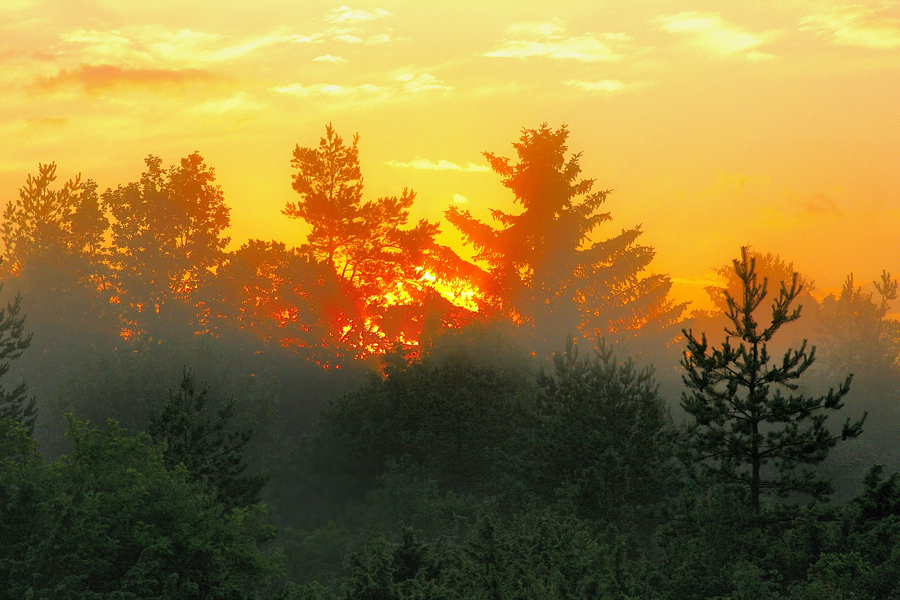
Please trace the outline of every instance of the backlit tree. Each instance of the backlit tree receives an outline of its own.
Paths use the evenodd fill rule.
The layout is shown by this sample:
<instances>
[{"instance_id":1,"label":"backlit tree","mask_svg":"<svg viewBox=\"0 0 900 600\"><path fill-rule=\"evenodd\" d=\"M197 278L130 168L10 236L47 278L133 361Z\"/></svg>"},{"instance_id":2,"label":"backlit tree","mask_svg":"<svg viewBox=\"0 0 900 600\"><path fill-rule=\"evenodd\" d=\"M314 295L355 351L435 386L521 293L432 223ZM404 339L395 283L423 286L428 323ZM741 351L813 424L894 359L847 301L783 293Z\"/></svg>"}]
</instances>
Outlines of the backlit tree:
<instances>
[{"instance_id":1,"label":"backlit tree","mask_svg":"<svg viewBox=\"0 0 900 600\"><path fill-rule=\"evenodd\" d=\"M597 228L611 220L610 214L600 211L611 190L595 190L593 179L580 179L580 153L566 157L569 130L564 126L554 131L545 124L536 129L525 129L515 147L519 162L485 152L492 169L503 178L502 184L514 193L514 201L524 209L516 215L492 208L491 213L499 228L478 220L468 212L452 206L445 215L477 252L474 259L488 264L487 283L482 290L502 312L532 328L535 345L543 351L557 347L568 331L590 337L639 329L648 325L669 330L685 308L667 298L671 283L667 276L644 274L655 253L651 247L636 243L641 231L638 226L597 242Z\"/></svg>"},{"instance_id":2,"label":"backlit tree","mask_svg":"<svg viewBox=\"0 0 900 600\"><path fill-rule=\"evenodd\" d=\"M363 352L377 349L386 350L399 341L405 341L401 327L390 336L383 329L385 316L395 305L422 306L430 292L425 270L429 264L446 262L446 253L433 241L439 226L423 219L412 227L406 227L415 192L404 189L399 196L383 197L373 201L363 201L363 181L359 165L358 134L348 146L329 124L317 148L295 147L291 164L296 170L293 176L293 188L300 196L299 200L287 203L283 212L286 216L304 220L312 226L306 244L313 257L331 266L344 286L344 293L356 304L358 318L349 318L340 328L344 343Z\"/></svg>"},{"instance_id":3,"label":"backlit tree","mask_svg":"<svg viewBox=\"0 0 900 600\"><path fill-rule=\"evenodd\" d=\"M196 331L203 328L205 318L198 304L201 289L225 258L224 250L230 239L222 234L230 223L230 210L225 204L221 188L215 184L214 170L195 152L167 169L163 168L161 159L151 155L145 161L147 168L140 180L104 192L102 206L112 214L112 266L127 326L155 337L186 321Z\"/></svg>"}]
</instances>

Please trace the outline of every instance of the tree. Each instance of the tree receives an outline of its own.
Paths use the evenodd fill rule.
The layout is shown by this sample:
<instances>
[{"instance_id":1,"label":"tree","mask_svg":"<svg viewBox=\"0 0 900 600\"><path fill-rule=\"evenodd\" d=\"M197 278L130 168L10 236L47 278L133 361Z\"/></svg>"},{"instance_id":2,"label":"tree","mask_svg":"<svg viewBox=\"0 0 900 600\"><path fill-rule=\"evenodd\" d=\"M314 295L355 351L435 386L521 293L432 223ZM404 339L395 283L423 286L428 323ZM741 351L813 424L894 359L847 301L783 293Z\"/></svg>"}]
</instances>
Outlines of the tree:
<instances>
[{"instance_id":1,"label":"tree","mask_svg":"<svg viewBox=\"0 0 900 600\"><path fill-rule=\"evenodd\" d=\"M631 359L618 363L611 347L602 342L587 356L581 356L578 347L570 335L564 352L553 353L554 370L549 374L542 372L537 379L541 392L537 406L532 434L525 446L526 459L522 474L532 490L549 502L560 496L567 496L579 516L588 518L624 516L628 509L661 501L672 491L675 432L666 404L659 395L652 368L637 369Z\"/></svg>"},{"instance_id":2,"label":"tree","mask_svg":"<svg viewBox=\"0 0 900 600\"><path fill-rule=\"evenodd\" d=\"M687 460L723 483L737 486L743 490L754 513L761 514L761 496L771 494L782 498L793 492L809 494L815 499L822 499L830 492L830 484L816 475L811 467L822 462L838 441L857 437L861 432L864 418L852 423L848 418L839 434L832 433L826 426L828 411L836 411L843 407L842 399L849 391L852 374L836 390L830 389L823 397L792 393L798 388L797 382L815 360L815 347L807 349L805 340L799 349L786 351L781 361L773 360L766 348L779 328L800 318L800 308L790 308L802 289L795 273L789 284L781 283L779 295L771 307L771 320L767 326L758 322L755 313L767 295L767 279L757 280L755 259L744 246L740 258L733 261L734 272L742 283L741 296L736 299L726 292L729 326L722 348L709 348L705 334L698 340L691 331L685 330L687 345L683 353L684 383L690 391L683 394L681 405L694 420L689 426L686 446ZM738 338L738 345L733 345L730 338ZM775 468L763 471L768 464ZM783 388L791 392L785 397Z\"/></svg>"},{"instance_id":3,"label":"tree","mask_svg":"<svg viewBox=\"0 0 900 600\"><path fill-rule=\"evenodd\" d=\"M213 325L220 334L228 327L252 334L267 344L290 348L326 367L334 366L342 350L340 339L343 325L360 319L355 306L343 293L343 286L331 266L296 248L287 248L284 243L250 240L231 254L217 271L214 285L216 298L212 303Z\"/></svg>"},{"instance_id":4,"label":"tree","mask_svg":"<svg viewBox=\"0 0 900 600\"><path fill-rule=\"evenodd\" d=\"M869 384L892 379L896 375L898 358L900 358L900 323L887 317L891 301L897 298L898 282L885 270L878 281L873 282L880 299L876 303L872 293L865 293L855 285L853 274L848 275L838 295L830 294L823 299L821 313L821 332L825 352L824 361L831 369L840 368L854 373L857 378L862 378Z\"/></svg>"},{"instance_id":5,"label":"tree","mask_svg":"<svg viewBox=\"0 0 900 600\"><path fill-rule=\"evenodd\" d=\"M40 380L52 388L70 374L66 368L74 355L82 358L86 354L108 346L118 335L118 322L110 304L111 292L104 236L110 226L101 208L96 183L91 180L84 181L78 176L53 189L57 176L57 164L39 164L37 175L29 175L16 200L7 203L0 232L7 256L3 266L7 274L7 283L28 298L31 329L40 341L41 363L54 365L40 373Z\"/></svg>"},{"instance_id":6,"label":"tree","mask_svg":"<svg viewBox=\"0 0 900 600\"><path fill-rule=\"evenodd\" d=\"M0 572L5 576L1 598L169 598L173 599L216 598L238 599L251 597L278 568L277 558L262 552L259 546L273 537L273 528L265 524L261 507L227 510L198 486L187 481L183 468L166 469L161 447L154 445L147 434L129 436L112 420L102 429L92 429L83 423L70 422L71 453L48 466L29 467L27 463L0 459L0 482L16 476L20 483L16 492L28 492L31 501L26 515L5 512L15 507L3 503L4 517L26 516L26 522L3 530L19 539L0 541ZM0 438L7 436L0 421Z\"/></svg>"},{"instance_id":7,"label":"tree","mask_svg":"<svg viewBox=\"0 0 900 600\"><path fill-rule=\"evenodd\" d=\"M462 234L465 241L476 249L475 259L488 264L487 282L482 291L501 312L530 327L537 347L548 354L566 332L595 338L600 335L654 327L668 331L679 318L685 306L671 301L667 296L672 283L667 276L643 274L655 254L652 248L635 243L641 232L639 225L603 241L594 241L595 230L612 218L600 210L611 190L594 191L594 179L580 179L580 153L566 158L568 130L565 126L553 131L545 123L536 129L524 129L519 141L513 144L520 162L512 164L509 159L484 153L494 171L503 177L502 184L514 193L514 201L524 209L519 215L492 209L491 214L499 229L476 219L467 211L452 207L444 214Z\"/></svg>"},{"instance_id":8,"label":"tree","mask_svg":"<svg viewBox=\"0 0 900 600\"><path fill-rule=\"evenodd\" d=\"M32 334L25 335L24 330L25 315L20 316L22 295L17 295L13 301L7 303L6 308L0 309L0 379L10 371L10 361L19 358L24 350L29 347L32 339ZM36 417L36 398L27 396L28 388L24 381L10 390L0 384L0 419L10 419L19 423L29 431L33 431Z\"/></svg>"},{"instance_id":9,"label":"tree","mask_svg":"<svg viewBox=\"0 0 900 600\"><path fill-rule=\"evenodd\" d=\"M140 180L105 192L102 197L103 208L111 212L114 219L112 226L112 262L116 284L128 329L149 334L155 338L174 329L189 326L192 333L205 327L206 312L199 305L201 292L225 257L224 250L230 239L222 234L230 223L230 209L226 206L221 188L215 184L214 169L206 165L198 152L181 159L180 164L164 169L160 158L150 155L145 161L147 168Z\"/></svg>"},{"instance_id":10,"label":"tree","mask_svg":"<svg viewBox=\"0 0 900 600\"><path fill-rule=\"evenodd\" d=\"M445 250L435 243L434 238L439 231L438 225L423 219L411 228L405 228L416 193L405 188L400 196L383 197L373 201L362 201L363 184L358 157L358 134L348 146L329 124L317 148L295 147L291 164L296 170L293 176L293 188L300 196L300 200L288 203L282 213L291 218L302 219L311 225L306 246L314 258L331 266L340 279L343 294L356 305L355 315L348 313L337 329L342 343L364 354L374 350L387 351L397 342L403 342L403 328L395 328L400 331L391 337L382 328L385 315L392 306L422 306L430 288L425 273L429 265L445 265L448 261Z\"/></svg>"},{"instance_id":11,"label":"tree","mask_svg":"<svg viewBox=\"0 0 900 600\"><path fill-rule=\"evenodd\" d=\"M74 270L73 260L94 261L102 254L103 236L108 228L108 222L100 207L96 184L93 180L81 181L80 175L66 182L57 191L50 188L57 178L55 163L39 164L37 176L27 175L25 186L19 189L19 199L7 203L3 215L4 222L0 228L0 234L6 250L7 268L15 273L49 262L55 263L58 269ZM84 278L91 271L82 263L76 273Z\"/></svg>"},{"instance_id":12,"label":"tree","mask_svg":"<svg viewBox=\"0 0 900 600\"><path fill-rule=\"evenodd\" d=\"M213 416L206 407L208 387L197 390L193 374L185 369L179 391L170 391L168 401L151 415L148 433L158 442L165 442L164 461L171 470L180 465L186 469L189 482L202 482L218 501L228 507L245 507L258 503L267 477L245 473L248 466L245 456L246 447L252 436L250 427L233 428L231 422L234 416L234 398L221 405Z\"/></svg>"}]
</instances>

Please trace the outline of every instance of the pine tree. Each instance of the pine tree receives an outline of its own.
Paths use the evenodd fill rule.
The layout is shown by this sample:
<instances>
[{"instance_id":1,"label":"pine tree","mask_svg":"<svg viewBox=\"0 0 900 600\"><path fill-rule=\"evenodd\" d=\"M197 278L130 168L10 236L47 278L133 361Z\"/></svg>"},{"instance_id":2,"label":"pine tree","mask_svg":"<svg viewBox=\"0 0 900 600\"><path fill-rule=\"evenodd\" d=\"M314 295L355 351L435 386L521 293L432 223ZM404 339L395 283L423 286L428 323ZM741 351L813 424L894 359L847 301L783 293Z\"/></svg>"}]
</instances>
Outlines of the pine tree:
<instances>
[{"instance_id":1,"label":"pine tree","mask_svg":"<svg viewBox=\"0 0 900 600\"><path fill-rule=\"evenodd\" d=\"M612 219L609 212L600 212L611 190L595 190L593 179L581 179L580 153L566 157L569 131L565 126L553 131L545 123L536 129L524 129L519 141L513 144L518 156L518 164L492 153L484 153L494 171L503 178L502 184L514 194L514 201L523 208L518 215L492 208L491 214L498 227L478 220L470 212L452 207L444 214L476 251L475 259L488 265L481 290L497 310L530 329L535 346L544 354L557 347L567 332L587 337L655 328L666 333L680 317L684 307L668 298L671 282L667 276L645 273L655 254L653 248L636 243L642 232L639 225L597 242L599 227Z\"/></svg>"},{"instance_id":2,"label":"pine tree","mask_svg":"<svg viewBox=\"0 0 900 600\"><path fill-rule=\"evenodd\" d=\"M767 278L759 283L755 269L755 260L746 247L741 249L741 258L733 261L734 270L742 285L742 296L737 299L726 293L727 315L731 325L725 329L727 338L720 348L709 348L705 334L698 340L691 331L684 331L687 341L682 363L687 372L682 379L691 392L683 394L681 406L695 419L688 427L686 459L721 482L737 486L745 491L754 514L760 514L762 496L771 494L782 498L793 492L806 493L819 501L830 493L831 485L816 474L812 467L822 462L838 441L856 437L861 433L864 418L852 423L848 418L838 435L826 427L828 412L842 409L842 399L849 391L852 374L835 390L830 388L826 395L812 397L794 393L798 388L797 382L815 360L815 348L802 343L799 349L788 349L780 361L769 355L767 345L781 326L800 318L800 307L790 308L803 289L795 273L789 285L782 281L778 298L772 304L771 321L764 327L753 314L767 296Z\"/></svg>"},{"instance_id":3,"label":"pine tree","mask_svg":"<svg viewBox=\"0 0 900 600\"><path fill-rule=\"evenodd\" d=\"M197 390L193 374L185 369L179 391L169 393L169 399L160 409L153 412L148 432L155 440L167 442L163 457L166 464L170 469L182 464L186 469L189 481L202 481L216 495L218 502L230 507L246 507L259 502L261 492L267 480L266 475L254 475L245 473L248 466L245 457L245 449L252 436L252 429L231 427L234 410L233 399L222 404L214 416L206 407L208 387Z\"/></svg>"},{"instance_id":4,"label":"pine tree","mask_svg":"<svg viewBox=\"0 0 900 600\"><path fill-rule=\"evenodd\" d=\"M32 335L24 333L25 315L20 316L21 308L21 295L17 295L5 308L0 309L0 379L10 371L10 361L18 358L31 343ZM0 384L0 420L11 419L18 422L31 432L33 430L36 417L35 398L27 396L28 386L23 382L9 390Z\"/></svg>"}]
</instances>

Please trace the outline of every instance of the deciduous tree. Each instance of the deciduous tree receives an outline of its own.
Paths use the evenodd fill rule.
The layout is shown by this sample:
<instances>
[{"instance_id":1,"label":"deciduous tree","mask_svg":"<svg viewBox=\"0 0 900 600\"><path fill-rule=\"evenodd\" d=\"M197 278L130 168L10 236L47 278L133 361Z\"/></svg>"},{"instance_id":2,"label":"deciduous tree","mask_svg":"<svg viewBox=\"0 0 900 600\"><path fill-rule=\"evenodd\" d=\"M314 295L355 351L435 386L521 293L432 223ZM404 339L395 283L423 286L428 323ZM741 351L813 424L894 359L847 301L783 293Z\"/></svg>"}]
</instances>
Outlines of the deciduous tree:
<instances>
[{"instance_id":1,"label":"deciduous tree","mask_svg":"<svg viewBox=\"0 0 900 600\"><path fill-rule=\"evenodd\" d=\"M102 197L102 206L112 214L112 262L116 284L127 325L136 332L147 333L156 338L175 329L183 329L186 321L192 332L205 329L205 312L199 305L201 289L225 258L224 250L230 239L222 234L230 222L230 209L226 206L221 188L215 184L215 171L195 152L167 169L163 168L161 159L151 155L145 161L147 169L138 181L106 191Z\"/></svg>"}]
</instances>

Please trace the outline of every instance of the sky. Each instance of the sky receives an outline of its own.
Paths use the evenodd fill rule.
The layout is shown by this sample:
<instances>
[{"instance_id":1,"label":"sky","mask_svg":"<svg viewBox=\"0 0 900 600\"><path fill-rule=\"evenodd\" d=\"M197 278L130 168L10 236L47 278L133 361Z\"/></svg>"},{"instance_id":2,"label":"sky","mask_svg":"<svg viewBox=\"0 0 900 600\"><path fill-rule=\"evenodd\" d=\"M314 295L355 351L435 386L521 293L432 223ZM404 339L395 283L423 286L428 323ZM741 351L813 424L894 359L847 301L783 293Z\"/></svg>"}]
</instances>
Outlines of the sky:
<instances>
[{"instance_id":1,"label":"sky","mask_svg":"<svg viewBox=\"0 0 900 600\"><path fill-rule=\"evenodd\" d=\"M376 0L372 2L256 1L0 0L0 203L10 202L39 163L57 162L61 180L79 174L97 181L101 190L138 179L149 153L172 165L197 150L214 169L232 212L232 248L253 237L302 244L307 228L281 214L285 204L298 198L291 188L291 156L294 146L315 147L329 122L348 141L358 132L366 198L394 195L409 187L418 193L411 217L442 222L441 241L467 254L442 212L454 204L488 220L490 208L513 209L512 198L481 153L509 156L523 128L568 126L570 152L580 152L583 177L595 179L597 189L613 189L604 207L614 218L596 238L641 224L641 242L657 250L651 271L672 276L675 296L705 307L703 287L715 281L712 269L729 263L743 244L779 255L816 284L816 296L836 290L851 271L858 282L872 282L885 269L900 276L896 234L900 229L900 2L777 1L773 2L640 1L494 2L483 0Z\"/></svg>"}]
</instances>

